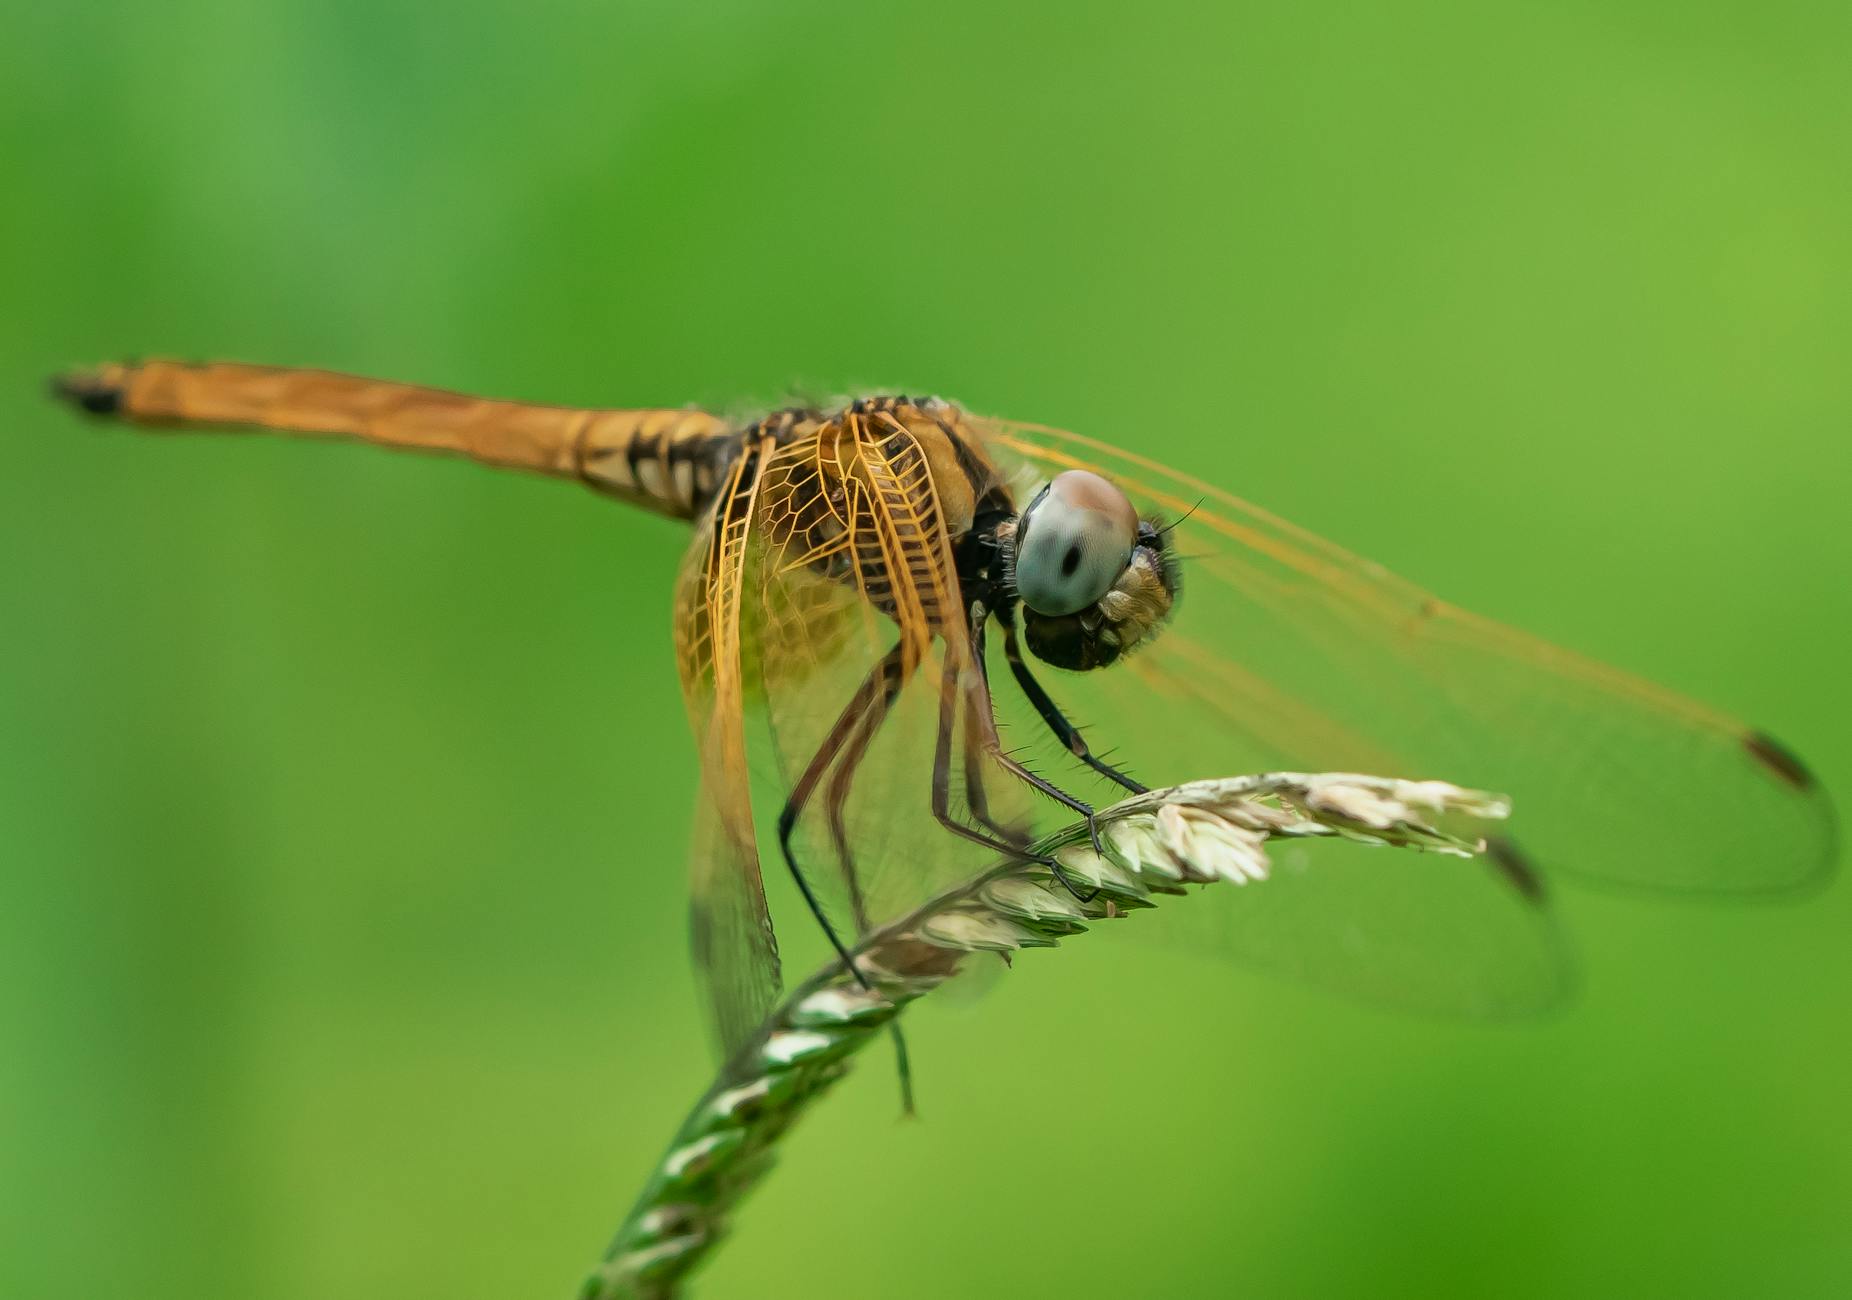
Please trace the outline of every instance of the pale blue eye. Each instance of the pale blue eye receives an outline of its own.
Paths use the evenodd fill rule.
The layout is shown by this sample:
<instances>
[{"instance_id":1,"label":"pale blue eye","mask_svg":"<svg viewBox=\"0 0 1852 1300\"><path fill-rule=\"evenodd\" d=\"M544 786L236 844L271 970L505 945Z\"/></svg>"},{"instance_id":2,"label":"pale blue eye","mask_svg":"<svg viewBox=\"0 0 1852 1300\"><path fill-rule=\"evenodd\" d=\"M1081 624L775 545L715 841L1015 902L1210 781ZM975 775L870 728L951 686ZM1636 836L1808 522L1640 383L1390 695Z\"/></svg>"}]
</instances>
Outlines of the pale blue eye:
<instances>
[{"instance_id":1,"label":"pale blue eye","mask_svg":"<svg viewBox=\"0 0 1852 1300\"><path fill-rule=\"evenodd\" d=\"M1137 515L1122 492L1103 477L1076 469L1057 476L1023 511L1016 542L1014 574L1018 595L1029 609L1053 617L1075 613L1098 602L1114 585L1130 561L1135 546Z\"/></svg>"}]
</instances>

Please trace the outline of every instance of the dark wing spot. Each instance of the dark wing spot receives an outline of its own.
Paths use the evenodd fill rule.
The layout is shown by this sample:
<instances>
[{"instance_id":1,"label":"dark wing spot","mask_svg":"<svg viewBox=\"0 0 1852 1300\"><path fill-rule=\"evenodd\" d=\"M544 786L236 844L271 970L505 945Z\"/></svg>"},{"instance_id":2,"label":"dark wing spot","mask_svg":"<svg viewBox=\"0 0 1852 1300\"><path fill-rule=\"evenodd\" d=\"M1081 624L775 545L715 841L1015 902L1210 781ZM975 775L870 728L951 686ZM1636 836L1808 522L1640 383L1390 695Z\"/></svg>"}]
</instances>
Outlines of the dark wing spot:
<instances>
[{"instance_id":1,"label":"dark wing spot","mask_svg":"<svg viewBox=\"0 0 1852 1300\"><path fill-rule=\"evenodd\" d=\"M1811 791L1816 785L1814 776L1794 753L1768 734L1756 730L1744 734L1742 741L1744 747L1751 756L1793 787L1803 791Z\"/></svg>"},{"instance_id":2,"label":"dark wing spot","mask_svg":"<svg viewBox=\"0 0 1852 1300\"><path fill-rule=\"evenodd\" d=\"M1069 548L1063 556L1062 565L1062 573L1064 577L1071 576L1075 573L1079 565L1081 558L1080 548L1076 545Z\"/></svg>"},{"instance_id":3,"label":"dark wing spot","mask_svg":"<svg viewBox=\"0 0 1852 1300\"><path fill-rule=\"evenodd\" d=\"M1545 890L1542 877L1513 841L1506 837L1494 836L1486 840L1486 858L1499 874L1529 902L1540 904L1545 901Z\"/></svg>"}]
</instances>

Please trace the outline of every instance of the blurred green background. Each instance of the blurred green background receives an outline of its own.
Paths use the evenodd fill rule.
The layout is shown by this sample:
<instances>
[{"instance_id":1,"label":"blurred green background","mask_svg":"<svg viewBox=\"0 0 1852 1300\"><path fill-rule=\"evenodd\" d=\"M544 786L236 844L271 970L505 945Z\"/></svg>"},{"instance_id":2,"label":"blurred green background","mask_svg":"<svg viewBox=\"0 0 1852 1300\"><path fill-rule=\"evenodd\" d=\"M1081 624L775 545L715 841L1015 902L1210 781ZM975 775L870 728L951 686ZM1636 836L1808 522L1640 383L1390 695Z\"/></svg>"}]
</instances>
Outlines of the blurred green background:
<instances>
[{"instance_id":1,"label":"blurred green background","mask_svg":"<svg viewBox=\"0 0 1852 1300\"><path fill-rule=\"evenodd\" d=\"M681 533L566 486L372 450L258 440L154 439L85 424L42 399L42 377L67 364L147 354L320 365L543 401L768 403L792 392L898 386L1140 445L1372 555L1459 601L1661 679L1768 726L1852 798L1847 675L1852 306L1852 10L1842 3L1301 6L907 4L218 3L7 5L0 96L0 437L0 1295L177 1297L566 1296L595 1257L709 1069L684 954L682 855L694 793L665 612ZM1028 961L988 1000L913 1017L924 1119L898 1123L888 1068L864 1068L803 1127L701 1288L729 1295L1820 1296L1852 1294L1851 894L1842 886L1799 905L1711 908L1571 894L1586 987L1572 1011L1543 1025L1482 1029L1399 1019L1197 960L1103 940ZM1161 991L1170 1014L1132 1016L1129 987Z\"/></svg>"}]
</instances>

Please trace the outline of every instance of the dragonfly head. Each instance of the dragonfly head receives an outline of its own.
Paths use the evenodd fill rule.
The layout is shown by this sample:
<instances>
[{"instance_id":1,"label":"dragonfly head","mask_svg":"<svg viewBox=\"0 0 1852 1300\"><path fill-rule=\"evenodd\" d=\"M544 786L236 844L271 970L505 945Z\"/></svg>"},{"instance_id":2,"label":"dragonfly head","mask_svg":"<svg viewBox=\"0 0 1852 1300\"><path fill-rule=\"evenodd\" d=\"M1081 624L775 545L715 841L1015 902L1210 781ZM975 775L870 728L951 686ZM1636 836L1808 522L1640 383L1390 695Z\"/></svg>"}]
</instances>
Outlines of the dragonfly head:
<instances>
[{"instance_id":1,"label":"dragonfly head","mask_svg":"<svg viewBox=\"0 0 1852 1300\"><path fill-rule=\"evenodd\" d=\"M1166 552L1164 532L1153 522L1141 519L1122 491L1109 480L1083 469L1060 473L1035 496L1010 528L1000 530L1009 576L1022 606L1025 636L1032 654L1056 667L1082 671L1107 665L1156 633L1171 612L1175 593L1174 561Z\"/></svg>"}]
</instances>

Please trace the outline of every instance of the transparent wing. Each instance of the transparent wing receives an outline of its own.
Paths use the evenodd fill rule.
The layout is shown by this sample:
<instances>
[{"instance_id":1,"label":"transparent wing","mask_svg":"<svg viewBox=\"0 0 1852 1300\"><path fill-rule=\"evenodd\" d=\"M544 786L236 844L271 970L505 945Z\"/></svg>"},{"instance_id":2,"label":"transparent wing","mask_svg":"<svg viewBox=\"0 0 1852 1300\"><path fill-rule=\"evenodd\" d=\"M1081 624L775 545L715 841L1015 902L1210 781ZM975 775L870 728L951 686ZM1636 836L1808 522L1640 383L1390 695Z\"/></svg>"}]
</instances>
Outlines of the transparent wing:
<instances>
[{"instance_id":1,"label":"transparent wing","mask_svg":"<svg viewBox=\"0 0 1852 1300\"><path fill-rule=\"evenodd\" d=\"M1267 848L1272 870L1265 882L1207 888L1204 897L1171 902L1129 918L1114 931L1165 949L1206 952L1252 969L1402 1012L1495 1021L1537 1013L1560 1003L1573 985L1571 954L1543 885L1515 857L1467 859L1389 851L1355 843L1323 840L1307 843L1276 841ZM1283 703L1259 688L1243 698L1269 707L1243 712L1238 723L1225 709L1234 696L1197 674L1172 674L1158 660L1188 654L1173 644L1160 655L1155 645L1122 666L1081 676L1051 674L1045 684L1108 760L1155 786L1196 774L1302 770L1355 770L1396 775L1413 770L1408 761L1382 753L1352 734L1351 758L1328 768L1307 760L1304 738L1346 734L1331 721L1281 712ZM993 668L998 704L1024 751L1038 753L1042 772L1105 804L1121 792L1062 759L1059 747L1039 737L1040 722Z\"/></svg>"},{"instance_id":2,"label":"transparent wing","mask_svg":"<svg viewBox=\"0 0 1852 1300\"><path fill-rule=\"evenodd\" d=\"M674 634L683 692L702 767L702 788L690 857L690 925L696 970L710 1013L714 1039L722 1056L728 1056L750 1035L776 999L781 985L778 951L767 904L756 845L745 729L740 597L755 497L749 457L743 457L718 495L710 517L699 523L677 583Z\"/></svg>"},{"instance_id":3,"label":"transparent wing","mask_svg":"<svg viewBox=\"0 0 1852 1300\"><path fill-rule=\"evenodd\" d=\"M1207 943L1229 956L1383 1003L1454 1013L1498 1015L1549 1004L1565 990L1563 948L1547 908L1547 880L1558 871L1625 886L1749 894L1805 887L1828 871L1835 847L1831 806L1797 761L1761 734L1673 693L1450 606L1376 566L1222 492L1139 457L1058 430L998 423L982 425L1000 465L1016 458L1020 494L1063 468L1088 467L1119 482L1143 510L1182 520L1183 549L1211 553L1186 562L1174 624L1124 665L1083 675L1042 670L1051 691L1093 742L1151 785L1214 773L1267 769L1356 770L1452 780L1514 795L1513 836L1491 863L1396 857L1323 845L1280 854L1275 879L1228 897L1164 909L1133 927L1164 938Z\"/></svg>"},{"instance_id":4,"label":"transparent wing","mask_svg":"<svg viewBox=\"0 0 1852 1300\"><path fill-rule=\"evenodd\" d=\"M1830 869L1836 843L1830 802L1798 761L1769 737L1693 700L1452 606L1393 574L1208 485L1176 475L1147 460L1058 430L999 425L994 439L1046 473L1083 463L1113 477L1141 504L1189 520L1182 526L1213 553L1186 565L1176 624L1133 667L1189 697L1227 726L1316 767L1377 764L1397 758L1423 773L1512 793L1517 801L1513 827L1531 856L1545 866L1619 884L1679 890L1765 892L1808 886Z\"/></svg>"},{"instance_id":5,"label":"transparent wing","mask_svg":"<svg viewBox=\"0 0 1852 1300\"><path fill-rule=\"evenodd\" d=\"M765 464L745 570L744 635L760 752L769 756L769 796L791 812L791 854L845 940L899 915L996 860L998 850L949 831L934 808L935 769L943 769L944 813L959 825L974 826L974 811L1019 834L1028 834L1033 811L1015 782L994 769L980 747L974 711L982 705L982 677L972 656L935 479L925 451L900 423L850 415L818 435L783 446Z\"/></svg>"},{"instance_id":6,"label":"transparent wing","mask_svg":"<svg viewBox=\"0 0 1852 1300\"><path fill-rule=\"evenodd\" d=\"M1270 845L1270 878L1224 896L1190 900L1132 920L1129 932L1169 946L1210 952L1264 972L1400 1012L1473 1020L1503 1020L1534 1015L1559 1006L1573 987L1573 957L1552 908L1481 860L1403 853L1332 841Z\"/></svg>"},{"instance_id":7,"label":"transparent wing","mask_svg":"<svg viewBox=\"0 0 1852 1300\"><path fill-rule=\"evenodd\" d=\"M756 853L741 846L728 831L717 792L703 779L689 850L691 952L716 1057L725 1060L749 1038L775 1003L781 988L779 953L771 925Z\"/></svg>"}]
</instances>

